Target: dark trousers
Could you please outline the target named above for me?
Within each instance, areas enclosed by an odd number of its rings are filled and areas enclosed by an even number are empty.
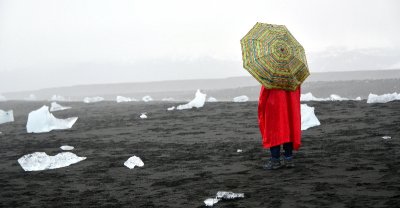
[[[284,152],[284,156],[287,158],[292,157],[293,153],[293,143],[289,142],[291,143],[284,143],[283,146]],[[279,159],[280,157],[280,145],[279,145],[270,148],[271,156],[272,158]]]

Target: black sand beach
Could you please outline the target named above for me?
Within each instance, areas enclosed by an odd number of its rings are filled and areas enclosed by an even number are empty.
[[[303,147],[295,154],[296,168],[266,171],[260,167],[269,158],[269,151],[262,149],[257,120],[257,102],[237,103],[223,102],[206,104],[203,108],[183,111],[167,111],[174,103],[127,103],[103,102],[91,104],[77,103],[60,103],[73,109],[53,113],[57,118],[80,117],[72,129],[39,134],[27,134],[25,126],[29,112],[42,106],[46,102],[0,102],[0,110],[14,109],[15,123],[0,124],[0,207],[203,207],[205,199],[213,197],[219,191],[229,191],[246,194],[244,199],[219,202],[216,207],[399,207],[400,201],[400,101],[383,104],[367,104],[365,100],[360,102],[354,101],[330,102],[306,102],[313,107],[322,125],[303,131]],[[16,160],[27,153],[42,152],[52,155],[62,152],[60,145],[70,145],[76,147],[72,152],[88,159],[65,168],[35,172],[24,172]],[[145,165],[140,168],[129,169],[122,164],[133,155],[140,157]],[[139,119],[141,112],[148,112],[148,119]],[[388,141],[381,136],[392,136]],[[239,148],[244,152],[238,153]]]

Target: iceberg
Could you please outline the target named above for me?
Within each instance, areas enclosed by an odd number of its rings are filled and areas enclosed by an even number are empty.
[[[222,200],[230,200],[244,198],[244,193],[237,193],[222,191],[218,191],[215,198],[209,198],[204,201],[205,205],[208,206],[213,206],[217,203]]]
[[[59,95],[53,95],[50,100],[53,101],[66,101],[66,100],[63,96]]]
[[[83,101],[85,103],[92,103],[99,102],[104,100],[104,98],[102,97],[96,96],[98,97],[85,97]]]
[[[245,95],[241,95],[243,96],[240,96],[233,98],[233,102],[246,102],[250,99]]]
[[[68,107],[62,106],[59,104],[55,102],[53,102],[51,103],[50,112],[58,111],[67,110],[65,109],[69,109],[72,107]]]
[[[124,165],[130,169],[132,169],[136,166],[141,167],[145,166],[144,165],[143,161],[138,157],[137,156],[133,156],[131,157],[126,161],[125,161]]]
[[[145,96],[141,99],[145,102],[153,101],[153,100],[151,96],[147,95],[148,96]]]
[[[301,94],[301,96],[300,100],[303,101],[342,101],[351,100],[348,98],[344,98],[340,96],[335,94],[331,94],[330,97],[326,98],[318,98],[313,96],[311,92],[305,94]],[[361,100],[361,97],[357,97],[356,99],[352,99],[355,100]]]
[[[75,148],[73,147],[74,146],[64,145],[59,148],[66,151],[74,150],[73,149]]]
[[[218,102],[218,100],[217,99],[213,97],[209,97],[207,100],[207,102]]]
[[[211,206],[211,207],[215,205],[215,204],[219,202],[219,200],[215,198],[209,198],[204,201],[204,202],[206,206]]]
[[[28,116],[28,119],[26,127],[28,133],[41,133],[59,129],[68,129],[72,127],[75,123],[77,121],[78,117],[73,117],[65,119],[58,119],[54,117],[52,113],[49,112],[49,107],[45,105],[40,108],[40,109],[30,112]]]
[[[206,94],[202,93],[199,89],[196,91],[195,98],[193,100],[186,104],[177,106],[177,108],[175,109],[179,110],[190,109],[194,107],[199,108],[203,107],[206,99]]]
[[[398,94],[395,92],[396,93],[388,94],[378,95],[370,93],[367,100],[367,103],[385,103],[390,102],[396,100],[400,100],[400,94]]]
[[[338,95],[334,94],[331,94],[329,99],[332,101],[341,101],[350,100],[347,98],[343,98]]]
[[[305,94],[301,94],[300,101],[325,101],[328,99],[321,98],[317,98],[313,96],[311,92]]]
[[[175,106],[173,106],[166,109],[169,111],[171,111],[175,109]]]
[[[142,113],[140,116],[141,119],[146,119],[147,117],[146,113]]]
[[[18,159],[18,162],[22,168],[26,171],[39,171],[49,169],[55,169],[70,166],[68,165],[74,164],[86,159],[86,157],[79,157],[73,153],[69,152],[63,152],[58,154],[54,156],[50,156],[48,155],[44,152],[36,152],[34,153],[25,155]]]
[[[118,103],[125,102],[129,102],[136,101],[136,99],[127,97],[119,96],[116,97],[116,102]]]
[[[7,101],[6,97],[4,97],[4,96],[0,94],[0,102],[5,101]]]
[[[14,122],[13,110],[6,111],[0,110],[0,124],[6,123],[9,122]]]
[[[306,104],[301,104],[301,130],[306,130],[309,128],[320,125],[320,123],[318,119],[315,115],[314,111],[314,107],[310,107]]]

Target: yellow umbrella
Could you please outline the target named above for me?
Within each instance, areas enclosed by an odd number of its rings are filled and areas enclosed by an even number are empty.
[[[261,23],[258,22],[241,40],[242,55],[243,61],[243,67],[257,80],[268,89],[275,89],[294,90],[310,75],[304,50],[304,49],[296,39],[292,35],[284,25],[277,25]]]

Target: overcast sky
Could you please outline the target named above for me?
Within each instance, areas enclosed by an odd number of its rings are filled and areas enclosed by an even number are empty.
[[[286,25],[299,42],[303,45],[308,55],[318,54],[332,48],[348,50],[385,48],[395,50],[400,49],[400,1],[394,0],[246,0],[239,1],[229,0],[60,0],[0,0],[0,92],[79,84],[147,81],[168,79],[213,78],[248,75],[241,67],[241,57],[240,40],[257,21]],[[205,62],[219,66],[190,67]],[[151,67],[146,70],[147,62]],[[230,67],[235,63],[239,67]]]

